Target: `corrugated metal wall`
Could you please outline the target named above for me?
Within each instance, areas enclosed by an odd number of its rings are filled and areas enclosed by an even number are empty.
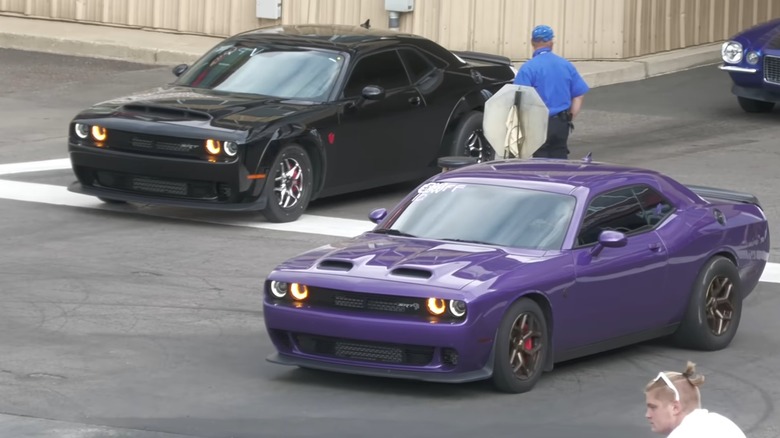
[[[400,30],[426,36],[453,50],[475,50],[502,54],[517,60],[527,58],[532,52],[527,38],[534,24],[545,23],[553,26],[558,34],[556,50],[571,59],[617,59],[642,55],[723,40],[737,31],[772,18],[780,17],[780,0],[416,0],[414,12],[401,14]],[[63,20],[69,20],[221,36],[226,36],[267,24],[280,23],[323,23],[358,24],[370,18],[373,27],[388,28],[389,14],[384,9],[384,0],[282,0],[282,19],[277,21],[255,18],[255,0],[0,0],[0,12]]]

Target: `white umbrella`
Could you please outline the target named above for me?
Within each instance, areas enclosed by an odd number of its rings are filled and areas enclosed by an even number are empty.
[[[497,157],[510,158],[529,158],[546,141],[549,116],[549,110],[533,87],[508,84],[502,88],[486,102],[483,118],[483,134],[496,152]],[[515,105],[519,92],[519,106]]]

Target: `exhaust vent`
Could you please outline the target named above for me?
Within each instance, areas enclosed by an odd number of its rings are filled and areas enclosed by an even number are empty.
[[[431,277],[432,273],[427,270],[411,268],[398,268],[391,271],[392,275],[408,277],[414,278],[427,279]]]
[[[352,269],[353,265],[351,262],[334,260],[326,260],[321,262],[318,266],[318,268],[323,270],[344,271],[348,271]]]

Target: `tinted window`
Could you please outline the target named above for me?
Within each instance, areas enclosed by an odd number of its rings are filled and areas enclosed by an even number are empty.
[[[423,238],[469,241],[512,247],[538,249],[560,249],[574,211],[575,200],[572,196],[517,188],[472,184],[430,183],[418,188],[418,193],[414,200],[409,202],[389,227]]]
[[[578,238],[578,244],[585,245],[596,242],[601,232],[605,230],[613,230],[622,232],[626,234],[633,234],[651,229],[672,211],[672,207],[659,193],[647,186],[635,186],[617,190],[598,196],[592,200],[587,210]]]
[[[237,43],[217,47],[208,53],[175,82],[179,85],[230,92],[254,94],[284,98],[323,101],[329,97],[344,62],[344,57],[338,53],[316,50],[266,47],[261,45],[249,45],[245,43]]]
[[[416,83],[432,71],[434,67],[422,54],[410,49],[405,49],[400,51],[401,56],[409,72],[412,83]]]
[[[359,96],[366,85],[378,85],[388,90],[410,85],[406,72],[397,52],[393,50],[379,53],[362,58],[357,63],[351,74],[344,91],[344,97],[351,97]]]

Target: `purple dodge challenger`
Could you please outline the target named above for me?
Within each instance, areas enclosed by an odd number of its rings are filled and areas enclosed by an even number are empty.
[[[651,170],[593,162],[534,159],[492,161],[443,172],[422,183],[390,212],[379,208],[369,216],[378,226],[360,236],[317,248],[285,261],[268,275],[264,285],[264,312],[266,328],[277,351],[267,358],[274,363],[341,372],[443,382],[463,382],[490,378],[501,392],[528,392],[555,363],[667,335],[688,349],[717,350],[728,347],[739,326],[743,299],[754,290],[769,258],[770,239],[767,219],[755,195],[683,184]]]

